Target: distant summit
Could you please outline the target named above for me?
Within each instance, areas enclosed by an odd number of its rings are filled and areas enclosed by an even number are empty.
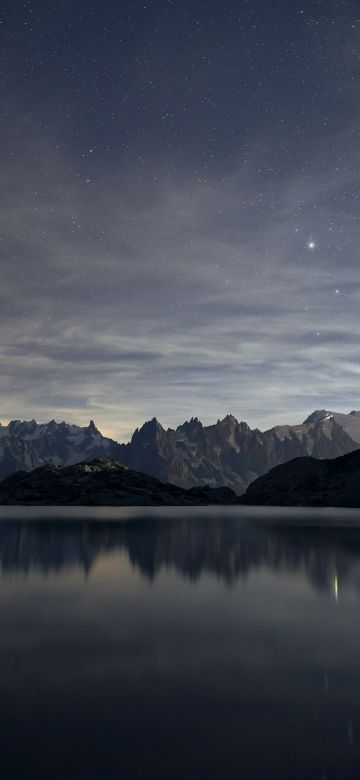
[[[304,425],[314,422],[319,422],[332,419],[356,442],[360,444],[360,411],[352,410],[350,413],[346,414],[334,411],[322,410],[316,410],[305,420]]]
[[[326,410],[316,410],[310,414],[306,419],[303,424],[305,425],[320,421],[322,420],[331,419],[333,415],[333,413]]]

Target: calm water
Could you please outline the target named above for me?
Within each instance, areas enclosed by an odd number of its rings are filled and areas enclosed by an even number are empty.
[[[314,511],[226,509],[222,510],[11,509],[0,510],[0,741],[1,773],[3,780],[134,780],[256,780],[356,780],[360,771],[360,511]]]

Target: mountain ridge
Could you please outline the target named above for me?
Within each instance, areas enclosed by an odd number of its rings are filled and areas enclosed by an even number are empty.
[[[67,466],[47,464],[29,472],[17,471],[0,482],[0,505],[66,506],[190,506],[236,504],[240,500],[230,488],[193,487],[187,491],[178,486],[163,482],[146,474],[128,469],[126,465],[120,463],[111,458],[102,460],[95,459],[89,463],[83,462]]]

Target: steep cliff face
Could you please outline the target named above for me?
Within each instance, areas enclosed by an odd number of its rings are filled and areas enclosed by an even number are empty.
[[[254,429],[229,414],[214,425],[204,426],[198,418],[193,418],[174,429],[165,430],[155,417],[136,430],[128,444],[120,444],[101,435],[93,422],[83,428],[53,421],[40,425],[33,420],[29,422],[13,421],[7,426],[0,426],[0,479],[18,470],[29,470],[45,464],[68,465],[97,458],[111,457],[136,470],[187,489],[197,485],[228,486],[241,495],[251,482],[277,465],[298,457],[334,458],[357,449],[360,442],[360,412],[352,412],[348,415],[316,409],[302,424],[277,426],[264,432]]]

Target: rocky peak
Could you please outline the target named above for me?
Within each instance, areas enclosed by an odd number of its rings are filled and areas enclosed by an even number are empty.
[[[238,423],[238,421],[236,417],[231,414],[227,414],[220,422],[220,423],[225,424],[237,425]]]
[[[17,432],[23,426],[23,422],[20,420],[15,420],[9,421],[8,430],[10,434],[11,435]]]
[[[228,413],[222,420],[218,420],[215,426],[215,430],[217,435],[222,439],[227,439],[230,437],[232,438],[236,436],[238,429],[243,430],[243,424],[247,428],[246,424],[241,423],[239,424],[238,420],[232,415]]]
[[[215,427],[218,431],[225,432],[234,432],[238,428],[239,424],[238,419],[231,414],[227,414],[222,420],[218,419]]]
[[[177,432],[182,432],[186,434],[191,433],[200,429],[202,430],[203,426],[201,422],[198,418],[199,417],[191,417],[190,421],[186,421],[181,425],[176,428]]]
[[[166,432],[159,422],[155,416],[152,419],[144,423],[142,427],[134,432],[131,443],[141,443],[150,441],[157,440],[166,436]]]
[[[81,471],[88,472],[96,471],[117,470],[127,470],[127,466],[110,457],[108,458],[96,458],[88,462],[80,462],[79,464],[71,465],[66,468],[70,469],[77,469]]]
[[[14,435],[19,436],[33,432],[38,426],[38,425],[34,419],[29,421],[17,420],[10,421],[8,427],[8,431],[10,435]]]
[[[48,423],[47,427],[48,431],[49,431],[53,432],[59,428],[59,426],[55,419],[53,419]]]

